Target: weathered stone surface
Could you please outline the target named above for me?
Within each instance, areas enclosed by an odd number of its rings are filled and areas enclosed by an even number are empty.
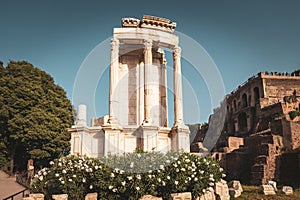
[[[274,195],[277,193],[273,190],[275,189],[270,185],[261,185],[259,189],[259,192],[265,195]]]
[[[44,200],[44,194],[38,193],[34,194],[29,194],[29,197],[31,197],[35,200]]]
[[[243,191],[242,186],[240,183],[240,181],[234,180],[232,182],[231,180],[228,184],[229,189],[229,193],[230,197],[236,198],[240,196],[241,195]]]
[[[138,200],[162,200],[162,198],[161,197],[157,197],[150,195],[145,195]]]
[[[52,195],[53,200],[68,200],[68,194],[58,194],[56,195]]]
[[[23,200],[36,200],[32,197],[24,197]]]
[[[214,192],[215,191],[211,191],[207,190],[204,194],[197,198],[196,200],[216,200],[216,198]]]
[[[214,188],[216,199],[223,200],[228,200],[230,199],[228,186],[226,181],[222,179],[220,181],[215,184],[215,188]]]
[[[174,193],[170,195],[170,200],[192,200],[192,194],[190,192],[186,192],[184,193]]]
[[[90,193],[85,196],[85,200],[97,200],[97,198],[98,194],[96,193]]]
[[[282,191],[283,192],[287,195],[289,195],[293,194],[293,188],[289,186],[283,186]]]
[[[273,181],[268,181],[267,184],[272,186],[274,189],[274,191],[277,191],[277,182]]]

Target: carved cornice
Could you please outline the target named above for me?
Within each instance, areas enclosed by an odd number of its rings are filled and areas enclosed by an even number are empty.
[[[140,27],[145,28],[150,28],[162,30],[162,31],[173,32],[176,27],[176,23],[171,21],[167,19],[158,17],[145,15],[142,20]]]
[[[122,27],[139,27],[140,23],[140,20],[135,18],[122,18]]]

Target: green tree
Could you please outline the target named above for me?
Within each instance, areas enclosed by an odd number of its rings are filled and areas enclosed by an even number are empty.
[[[60,86],[56,85],[52,77],[45,72],[35,67],[31,64],[25,61],[19,62],[10,61],[5,68],[1,63],[0,68],[0,148],[7,149],[2,156],[11,162],[11,170],[22,170],[26,168],[27,160],[32,158],[35,162],[35,166],[38,167],[47,165],[49,161],[62,155],[68,154],[70,149],[70,135],[66,130],[74,123],[74,114],[71,102],[66,98],[66,93]]]

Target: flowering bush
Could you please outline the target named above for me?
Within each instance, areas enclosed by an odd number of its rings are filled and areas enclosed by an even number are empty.
[[[194,197],[199,196],[207,190],[211,190],[215,183],[223,176],[222,171],[217,162],[209,157],[201,157],[186,153],[179,153],[171,152],[164,154],[157,152],[151,152],[147,153],[128,153],[121,155],[111,155],[99,159],[82,156],[67,156],[50,162],[50,167],[42,169],[36,174],[32,184],[32,192],[40,192],[45,194],[47,199],[51,199],[52,194],[68,193],[70,199],[79,200],[83,199],[86,194],[92,192],[98,192],[98,199],[137,199],[146,194],[150,194],[156,196],[160,196],[167,200],[169,194],[177,192],[191,192]]]

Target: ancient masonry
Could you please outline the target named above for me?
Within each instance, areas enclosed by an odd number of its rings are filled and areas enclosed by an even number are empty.
[[[114,28],[111,46],[109,116],[105,116],[97,119],[93,119],[89,128],[86,122],[86,105],[80,105],[78,111],[77,123],[68,130],[72,133],[71,140],[71,154],[77,154],[97,157],[109,154],[113,154],[127,152],[133,152],[137,147],[145,151],[157,150],[162,152],[183,150],[188,152],[190,151],[189,130],[183,121],[181,70],[181,49],[178,45],[179,41],[177,36],[173,34],[176,24],[167,19],[150,16],[144,16],[142,20],[131,18],[122,18],[122,28]],[[169,49],[173,52],[174,80],[174,122],[172,127],[168,127],[168,111],[166,73],[166,60],[164,56],[164,51],[161,47]]]
[[[260,184],[264,184],[269,180],[275,180],[282,183],[295,184],[299,184],[300,178],[300,117],[298,116],[300,112],[300,74],[276,73],[261,72],[256,76],[249,78],[247,82],[241,85],[234,91],[227,95],[222,105],[226,107],[227,111],[224,126],[218,142],[213,151],[213,155],[221,162],[221,166],[226,170],[227,180],[238,179],[245,183]],[[202,126],[199,131],[191,147],[192,151],[199,151],[206,133],[209,128],[214,125],[214,115],[218,115],[220,109],[216,109],[214,114],[210,118],[209,124]],[[290,173],[285,173],[288,168]]]

